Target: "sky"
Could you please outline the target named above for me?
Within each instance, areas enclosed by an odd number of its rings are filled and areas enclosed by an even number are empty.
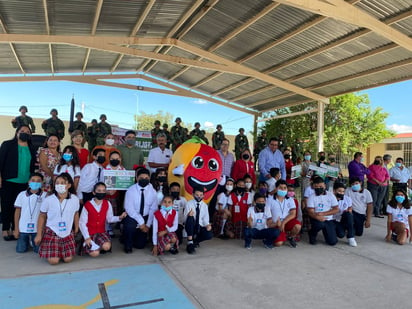
[[[213,103],[204,100],[159,94],[149,92],[70,82],[58,81],[56,82],[8,82],[0,83],[0,115],[19,115],[18,109],[22,105],[27,105],[29,110],[28,115],[35,118],[50,118],[49,113],[52,107],[58,109],[60,119],[69,120],[71,99],[74,95],[76,105],[75,111],[81,111],[84,104],[84,121],[89,122],[94,118],[98,119],[101,113],[106,113],[109,123],[118,125],[123,128],[132,128],[134,123],[133,115],[142,112],[153,115],[159,111],[170,112],[176,117],[181,117],[184,123],[193,123],[199,121],[203,129],[214,128],[221,123],[226,134],[237,134],[239,128],[243,127],[247,131],[253,131],[253,116]],[[368,94],[373,108],[382,107],[385,112],[389,113],[386,123],[387,127],[399,133],[406,132],[412,132],[412,124],[408,111],[411,105],[410,92],[412,88],[412,80],[375,88],[360,92]],[[161,87],[139,79],[140,80],[123,80],[122,82],[129,83],[139,86]]]

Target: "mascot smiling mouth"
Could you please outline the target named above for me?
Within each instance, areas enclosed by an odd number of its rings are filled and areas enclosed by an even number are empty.
[[[206,192],[211,190],[216,186],[217,180],[218,179],[214,179],[209,181],[204,182],[197,179],[192,176],[189,176],[188,178],[188,182],[191,187],[194,188],[198,187],[202,187],[205,193]]]

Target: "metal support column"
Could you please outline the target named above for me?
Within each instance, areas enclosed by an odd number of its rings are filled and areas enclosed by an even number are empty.
[[[325,103],[321,101],[318,101],[317,122],[317,126],[318,138],[317,143],[318,147],[318,151],[324,151],[324,111]]]

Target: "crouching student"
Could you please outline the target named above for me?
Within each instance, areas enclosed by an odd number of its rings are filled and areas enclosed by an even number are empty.
[[[186,219],[185,225],[185,229],[187,234],[187,247],[186,249],[189,254],[195,253],[195,248],[198,247],[200,242],[211,239],[213,235],[211,229],[211,225],[209,221],[208,205],[202,201],[204,196],[203,189],[201,188],[193,188],[193,195],[194,199],[187,202],[184,214]]]
[[[352,201],[349,197],[344,195],[345,193],[345,187],[343,183],[335,182],[333,187],[333,191],[336,198],[338,202],[338,212],[334,216],[334,220],[337,237],[342,238],[346,235],[348,240],[348,244],[353,247],[357,247],[357,243],[354,237],[354,223],[352,211]]]
[[[40,207],[40,212],[37,227],[37,234],[35,238],[35,244],[40,245],[39,250],[39,254],[41,258],[46,258],[51,265],[58,264],[61,258],[66,263],[71,262],[75,253],[76,246],[74,236],[79,231],[79,200],[74,191],[74,185],[71,176],[67,173],[61,173],[55,180],[54,189],[50,195],[46,197]]]
[[[400,245],[404,245],[409,237],[410,240],[410,226],[412,226],[412,211],[410,207],[408,198],[405,192],[401,189],[395,189],[393,193],[393,197],[390,201],[386,211],[388,216],[387,223],[387,234],[385,239],[389,242],[392,239]]]
[[[176,231],[176,232],[180,245],[183,241],[183,234],[185,217],[184,216],[184,209],[185,211],[187,201],[186,200],[183,196],[180,196],[180,184],[176,182],[172,182],[169,188],[171,196],[173,200],[173,209],[177,212],[178,218],[178,227]]]
[[[280,230],[280,233],[274,242],[275,246],[281,246],[284,242],[288,241],[291,247],[295,248],[297,246],[295,238],[299,233],[301,229],[301,222],[296,219],[296,206],[293,198],[287,196],[288,191],[287,186],[287,181],[281,179],[276,182],[276,192],[272,199],[269,199],[269,208],[271,213],[271,217],[273,222],[271,226],[276,228]]]
[[[239,179],[236,183],[236,189],[231,193],[227,203],[231,213],[231,223],[233,224],[233,228],[234,238],[240,239],[244,239],[244,230],[247,225],[247,213],[248,209],[252,202],[251,194],[245,191],[245,183],[243,179]]]
[[[338,212],[338,203],[335,196],[331,193],[326,191],[326,187],[324,181],[321,177],[316,177],[313,181],[313,188],[315,193],[310,196],[307,203],[307,209],[311,224],[311,228],[309,231],[309,240],[310,244],[315,245],[317,242],[316,238],[319,231],[322,230],[326,244],[333,246],[337,243],[337,239],[335,227],[333,220],[333,215]]]
[[[217,200],[216,206],[216,210],[213,216],[213,230],[214,236],[223,239],[234,238],[233,226],[227,222],[231,217],[231,213],[228,208],[228,201],[233,190],[234,186],[234,180],[231,178],[227,178],[224,191],[218,195]]]
[[[161,202],[161,209],[154,212],[154,216],[153,223],[153,248],[152,252],[154,256],[161,255],[168,251],[169,252],[174,255],[178,253],[178,245],[179,243],[178,238],[175,232],[178,227],[178,214],[173,208],[173,200],[171,196],[164,196]]]
[[[263,239],[263,243],[264,247],[268,249],[272,249],[274,240],[278,237],[280,233],[279,229],[269,227],[272,223],[272,216],[269,208],[266,204],[266,200],[265,196],[258,193],[254,194],[254,207],[249,207],[247,215],[248,219],[247,227],[246,227],[244,232],[245,238],[245,248],[250,249],[252,248],[251,244],[253,239]]]
[[[46,196],[46,192],[42,191],[43,175],[39,173],[33,173],[30,178],[28,183],[29,187],[27,190],[19,193],[14,204],[15,210],[14,220],[15,223],[14,236],[17,240],[16,251],[18,253],[23,253],[28,251],[29,245],[33,246],[33,252],[38,253],[39,247],[33,243],[37,232],[37,223],[41,204]]]
[[[94,185],[93,191],[94,197],[92,200],[86,202],[81,213],[79,223],[81,232],[84,239],[82,254],[88,254],[92,257],[97,257],[101,252],[106,252],[111,250],[111,240],[110,236],[106,231],[106,223],[115,223],[120,221],[128,215],[124,212],[119,216],[114,216],[112,206],[108,200],[104,199],[107,193],[106,190],[106,186],[103,182],[99,182]]]

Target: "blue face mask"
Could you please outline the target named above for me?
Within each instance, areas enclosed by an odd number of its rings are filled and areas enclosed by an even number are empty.
[[[68,162],[72,160],[72,154],[66,153],[64,153],[63,156],[62,156],[65,161]]]
[[[353,191],[357,192],[361,190],[361,185],[359,184],[353,184],[355,185],[351,185],[353,186],[351,187]]]
[[[29,186],[31,190],[38,190],[42,187],[42,183],[38,182],[29,182]]]
[[[310,161],[311,159],[311,155],[305,155],[304,158],[306,161]]]
[[[276,194],[281,197],[285,197],[287,194],[287,190],[283,191],[284,190],[277,190],[277,193]]]
[[[396,162],[395,166],[396,164],[396,167],[400,168],[402,165],[402,163],[398,162]]]
[[[162,205],[161,208],[162,209],[166,211],[166,212],[170,212],[168,211],[172,210],[173,206],[165,207],[167,206]]]
[[[400,195],[396,196],[395,197],[396,201],[401,204],[404,202],[405,198],[404,196],[398,196]]]

